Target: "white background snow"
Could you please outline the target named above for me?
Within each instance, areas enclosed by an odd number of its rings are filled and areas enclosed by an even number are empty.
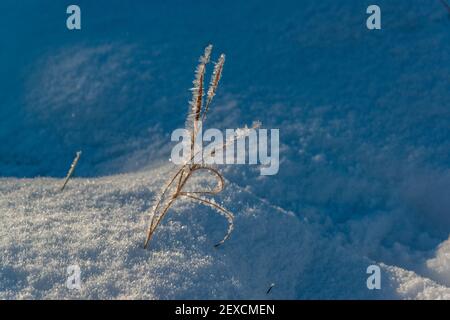
[[[106,298],[143,299],[201,298],[264,299],[362,298],[367,299],[450,299],[450,112],[449,108],[450,14],[439,1],[375,1],[382,8],[382,31],[370,31],[365,27],[366,9],[373,1],[249,1],[237,2],[199,1],[189,6],[179,1],[168,1],[163,4],[144,1],[77,1],[82,11],[82,31],[71,32],[65,28],[66,4],[52,1],[2,1],[0,73],[0,299]],[[207,43],[214,43],[213,59],[223,52],[227,55],[223,78],[206,126],[233,129],[260,119],[264,128],[280,128],[280,173],[262,178],[257,167],[231,166],[221,168],[227,180],[226,190],[216,199],[236,215],[235,228],[229,241],[217,249],[212,246],[223,236],[227,226],[225,219],[208,208],[186,201],[178,201],[158,230],[147,251],[142,248],[152,202],[172,167],[169,161],[171,131],[184,125],[193,73],[199,55]],[[366,267],[377,263],[382,269],[381,291],[366,289]],[[66,289],[67,267],[75,263],[81,267],[82,287],[80,291]],[[75,176],[63,193],[57,191],[77,150],[83,151]],[[272,282],[276,285],[267,296],[266,291]]]

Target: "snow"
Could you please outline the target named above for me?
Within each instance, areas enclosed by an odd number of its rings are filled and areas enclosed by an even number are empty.
[[[366,267],[377,262],[356,254],[355,250],[330,237],[322,225],[299,218],[291,212],[278,208],[229,182],[219,201],[235,213],[235,228],[230,239],[218,249],[213,246],[223,235],[227,226],[226,219],[206,207],[187,201],[179,200],[158,229],[147,251],[143,246],[152,200],[172,167],[165,166],[153,170],[93,179],[78,178],[70,180],[64,192],[59,191],[62,179],[45,178],[27,179],[1,179],[0,211],[2,215],[0,234],[1,267],[0,272],[0,299],[65,299],[69,298],[106,299],[223,299],[368,298],[449,298],[450,287],[436,277],[431,280],[400,268],[383,265],[382,290],[371,291],[366,288]],[[439,249],[435,258],[428,261],[429,268],[445,279],[449,261],[442,261],[448,242]],[[80,291],[66,289],[67,269],[71,265],[80,265],[82,285]],[[268,296],[266,292],[272,283],[276,284]],[[203,182],[199,176],[193,185]]]
[[[80,33],[64,29],[65,6],[48,0],[45,6],[31,1],[3,1],[0,33],[5,44],[0,53],[0,274],[0,298],[97,298],[118,299],[224,298],[301,299],[323,298],[406,299],[449,299],[450,280],[450,143],[448,74],[450,65],[449,12],[437,0],[426,5],[420,0],[377,1],[382,13],[382,30],[368,31],[365,26],[367,2],[294,0],[278,2],[250,0],[242,3],[200,1],[187,7],[169,1],[163,3],[78,0],[83,19]],[[230,239],[217,249],[212,246],[225,234],[228,221],[208,207],[187,200],[177,201],[157,230],[148,250],[142,248],[153,202],[170,170],[170,132],[184,125],[190,94],[189,90],[200,53],[209,42],[214,45],[211,58],[214,62],[223,51],[228,58],[205,127],[236,129],[259,119],[265,129],[280,128],[280,170],[276,176],[260,176],[258,166],[222,166],[227,188],[215,200],[235,214],[234,229]],[[82,272],[82,291],[66,289],[67,267],[78,263]],[[368,290],[366,268],[374,263],[382,267],[381,290]],[[58,191],[77,150],[84,152],[64,192]]]
[[[450,287],[450,239],[440,244],[437,250],[435,257],[431,258],[432,259],[427,260],[426,264],[431,273],[433,278]]]
[[[420,277],[414,272],[391,266],[384,266],[385,270],[388,274],[392,285],[396,287],[396,292],[399,298],[406,299],[431,300],[450,300],[450,288],[424,277]]]

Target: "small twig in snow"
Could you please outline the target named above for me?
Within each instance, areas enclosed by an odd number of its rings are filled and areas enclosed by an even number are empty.
[[[76,154],[76,156],[73,161],[68,172],[63,184],[61,188],[61,191],[63,191],[68,182],[72,175],[78,162],[82,152],[80,151],[79,150]]]

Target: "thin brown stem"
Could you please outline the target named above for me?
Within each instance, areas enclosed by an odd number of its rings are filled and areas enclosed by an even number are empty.
[[[203,190],[197,191],[190,191],[189,193],[207,194],[211,194],[211,195],[220,193],[224,188],[224,181],[223,177],[218,171],[218,170],[212,167],[208,166],[201,166],[192,170],[193,172],[195,171],[204,170],[212,172],[216,177],[218,181],[216,188],[212,190],[208,190],[204,191]]]
[[[190,193],[184,192],[180,192],[180,196],[184,196],[203,203],[216,209],[217,209],[224,214],[224,215],[227,219],[229,223],[228,229],[226,234],[224,238],[216,244],[213,246],[217,247],[224,243],[230,236],[232,231],[234,227],[233,221],[234,219],[234,215],[230,212],[224,208],[217,204],[205,198],[199,197]]]
[[[157,227],[164,217],[168,210],[176,199],[176,197],[173,197],[166,206],[159,217],[158,217],[155,224],[153,224],[153,219],[148,231],[146,240],[144,244],[144,249],[147,248],[149,242],[153,234]]]

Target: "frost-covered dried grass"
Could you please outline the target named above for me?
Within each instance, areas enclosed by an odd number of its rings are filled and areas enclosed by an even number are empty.
[[[198,141],[197,137],[205,120],[211,104],[216,93],[219,82],[221,78],[226,55],[221,54],[215,65],[211,78],[209,88],[204,99],[206,66],[210,61],[210,57],[212,49],[212,45],[208,45],[199,60],[199,64],[196,68],[192,91],[192,97],[186,123],[186,127],[191,138],[190,145],[190,152],[185,163],[183,163],[165,184],[162,190],[158,196],[152,209],[152,216],[143,248],[147,248],[149,241],[164,218],[177,199],[182,198],[186,198],[192,201],[208,206],[226,218],[228,222],[228,227],[225,235],[222,240],[215,244],[215,248],[224,243],[229,238],[234,227],[234,215],[228,210],[211,198],[206,198],[205,195],[216,195],[223,191],[224,187],[224,178],[218,169],[210,165],[206,165],[202,155],[202,161],[198,164],[195,160],[199,155],[194,146]],[[186,190],[189,186],[189,182],[196,172],[208,172],[216,182],[216,188]],[[240,130],[227,141],[222,144],[221,148],[226,148],[229,144],[233,144],[236,140],[244,138],[247,135],[248,129],[247,127]]]

